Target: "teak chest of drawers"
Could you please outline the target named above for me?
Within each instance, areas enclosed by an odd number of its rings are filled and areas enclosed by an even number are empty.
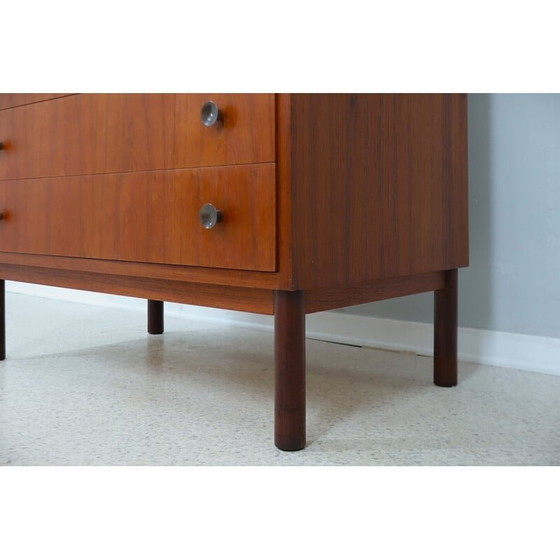
[[[6,279],[147,298],[149,331],[162,334],[164,300],[275,315],[275,444],[283,450],[298,450],[305,446],[305,314],[426,291],[435,291],[434,381],[439,386],[456,385],[457,269],[468,264],[466,95],[435,94],[108,94],[1,94],[0,99],[0,198],[1,358],[5,358],[4,283]]]

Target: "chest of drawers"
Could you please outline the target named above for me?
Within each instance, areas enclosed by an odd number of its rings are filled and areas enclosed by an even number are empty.
[[[457,269],[468,264],[466,95],[303,94],[81,94],[1,94],[0,99],[0,199],[1,355],[5,358],[4,280],[14,280],[147,298],[149,332],[163,333],[163,301],[171,301],[275,315],[275,444],[283,450],[297,450],[305,446],[305,314],[425,291],[435,291],[434,381],[438,386],[456,385]]]

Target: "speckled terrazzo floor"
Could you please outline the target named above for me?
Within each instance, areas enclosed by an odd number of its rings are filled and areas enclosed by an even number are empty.
[[[145,334],[145,315],[139,311],[98,307],[7,293],[8,359],[0,364],[0,465],[493,465],[560,465],[560,377],[460,363],[460,386],[450,390],[431,385],[431,358],[307,340],[308,382],[308,447],[297,453],[280,452],[273,445],[273,334],[166,315],[166,332],[162,337]]]

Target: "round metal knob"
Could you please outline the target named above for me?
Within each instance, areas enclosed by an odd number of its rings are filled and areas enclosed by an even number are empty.
[[[223,122],[223,116],[222,112],[218,107],[213,101],[207,101],[203,106],[201,110],[201,120],[204,126],[209,127],[216,125],[219,122]]]
[[[199,213],[199,216],[202,226],[207,229],[212,229],[217,224],[223,221],[223,215],[221,211],[216,208],[213,204],[208,203],[203,205]]]

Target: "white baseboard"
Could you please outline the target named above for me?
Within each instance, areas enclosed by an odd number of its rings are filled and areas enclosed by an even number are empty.
[[[361,316],[331,311],[308,315],[306,319],[306,331],[309,338],[369,347],[413,352],[424,355],[433,355],[433,324],[427,324],[385,319],[369,316]],[[560,339],[466,328],[460,328],[458,338],[458,352],[460,360],[488,365],[556,375],[560,375]],[[13,282],[7,282],[6,289],[11,292],[58,299],[80,303],[131,309],[146,309],[145,300],[89,292]],[[166,303],[166,314],[272,331],[274,319],[269,316],[178,304]]]

